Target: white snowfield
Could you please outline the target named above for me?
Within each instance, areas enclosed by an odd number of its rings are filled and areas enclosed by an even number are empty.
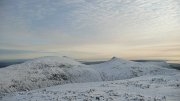
[[[85,65],[67,57],[42,57],[21,64],[15,65],[0,69],[0,93],[1,97],[0,100],[5,101],[180,101],[180,72],[174,69],[170,69],[168,64],[164,62],[136,62],[115,58],[103,63],[94,65]]]
[[[18,92],[11,95],[6,96],[1,100],[4,101],[179,101],[180,97],[180,74],[175,74],[177,75],[165,76],[158,75],[154,76],[143,76],[126,80],[121,80],[109,81],[99,82],[79,83],[70,84],[62,85],[34,90],[27,92]]]

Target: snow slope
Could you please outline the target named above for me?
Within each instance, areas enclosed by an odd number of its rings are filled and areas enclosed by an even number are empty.
[[[1,68],[0,71],[0,96],[3,96],[9,93],[23,91],[27,91],[42,88],[70,83],[82,83],[86,82],[107,81],[120,80],[133,78],[143,76],[151,76],[149,77],[156,75],[171,76],[179,73],[179,71],[174,69],[168,69],[168,65],[164,63],[160,63],[136,62],[125,60],[119,58],[115,58],[115,57],[108,61],[100,64],[92,65],[87,66],[67,57],[44,57],[40,58],[34,59],[21,64],[20,64],[9,66],[5,68]],[[97,83],[93,83],[93,85],[95,84]]]
[[[31,91],[27,92],[18,92],[12,95],[9,95],[3,98],[2,101],[179,101],[180,97],[180,74],[176,74],[172,75],[166,75],[144,76],[139,77],[126,80],[109,81],[99,82],[79,83],[62,85],[36,90]]]
[[[38,58],[24,63],[10,66],[5,68],[1,68],[0,71],[0,95],[17,91],[24,91],[41,88],[43,87],[47,87],[60,84],[71,83],[80,82],[84,82],[101,81],[101,79],[99,73],[93,69],[89,68],[88,67],[88,66],[82,64],[74,60],[67,57],[41,57],[43,58]]]
[[[177,70],[172,69],[168,69],[169,67],[169,65],[167,63],[163,62],[138,62],[130,61],[114,57],[112,59],[106,62],[99,64],[92,65],[91,67],[99,72],[102,78],[102,80],[106,81],[113,80],[119,80],[132,78],[141,76],[146,75],[170,75],[178,72],[177,71]]]

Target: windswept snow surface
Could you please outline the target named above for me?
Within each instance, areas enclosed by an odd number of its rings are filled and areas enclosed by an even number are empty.
[[[60,101],[69,101],[73,100],[78,101],[92,101],[96,100],[117,101],[121,100],[126,101],[132,100],[139,101],[147,100],[154,101],[164,101],[167,99],[171,101],[178,101],[180,93],[179,84],[180,86],[180,71],[173,69],[169,69],[169,65],[164,62],[135,62],[121,59],[115,57],[108,61],[100,64],[92,65],[85,65],[78,62],[70,58],[66,57],[41,57],[21,64],[9,66],[5,68],[0,68],[0,96],[3,101]],[[74,83],[72,84],[66,84],[68,83]],[[40,90],[34,90],[38,88]],[[23,90],[25,92],[19,92]],[[55,86],[56,87],[50,87],[51,86]],[[56,86],[55,85],[60,85]]]
[[[31,91],[27,92],[18,92],[12,95],[5,96],[2,100],[5,101],[179,101],[180,97],[180,74],[175,74],[177,75],[165,76],[160,75],[152,76],[143,76],[126,80],[107,81],[101,82],[81,83],[69,84],[46,88]]]

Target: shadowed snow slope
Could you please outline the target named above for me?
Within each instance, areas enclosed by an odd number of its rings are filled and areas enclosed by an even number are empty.
[[[43,58],[39,58],[20,64],[9,66],[5,68],[0,69],[0,94],[8,93],[16,91],[23,91],[30,90],[55,85],[67,83],[73,82],[71,83],[78,82],[86,82],[101,81],[101,78],[98,72],[97,72],[93,69],[76,61],[67,57],[41,57]]]
[[[173,69],[169,69],[168,70],[169,66],[167,63],[163,62],[138,62],[130,61],[114,57],[112,59],[106,62],[99,64],[92,65],[92,69],[93,68],[99,72],[102,78],[102,80],[106,81],[109,80],[116,80],[127,79],[135,77],[138,77],[144,75],[167,75],[173,74],[177,72],[178,71]]]

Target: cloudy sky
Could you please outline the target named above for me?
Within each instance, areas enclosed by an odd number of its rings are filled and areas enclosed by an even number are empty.
[[[0,0],[0,60],[7,59],[13,59],[32,58],[42,56],[61,56],[66,55],[78,59],[106,59],[115,56],[130,59],[155,59],[176,60],[180,60],[180,0]]]

